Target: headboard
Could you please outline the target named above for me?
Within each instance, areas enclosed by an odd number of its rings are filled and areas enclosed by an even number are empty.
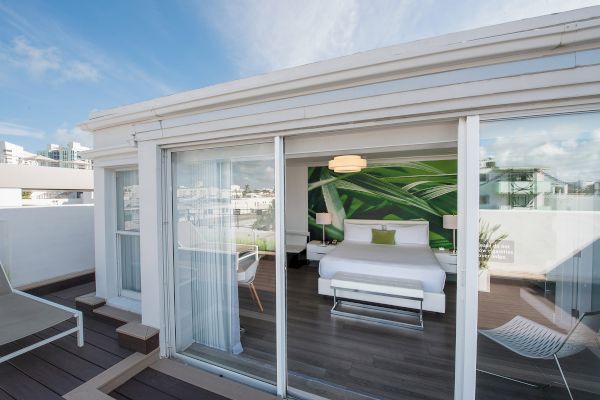
[[[343,223],[347,223],[361,225],[371,225],[375,224],[386,225],[390,224],[397,225],[429,225],[429,221],[423,220],[376,220],[354,219],[345,219]]]
[[[370,242],[370,231],[364,232],[364,228],[360,228],[360,230],[350,229],[349,225],[360,225],[364,226],[373,225],[378,225],[386,229],[386,226],[396,226],[395,240],[397,244],[429,244],[429,221],[421,220],[373,220],[351,219],[346,219],[344,222],[344,230],[345,236],[348,240]],[[406,228],[399,229],[403,224]],[[352,235],[351,239],[346,235]]]

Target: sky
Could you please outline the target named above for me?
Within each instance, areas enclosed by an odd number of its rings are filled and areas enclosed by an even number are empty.
[[[543,168],[551,175],[565,182],[600,182],[600,112],[585,113],[504,120],[482,123],[480,129],[480,159],[490,157],[494,159],[499,168],[520,168],[524,167]]]
[[[470,0],[458,1],[436,0],[325,0],[321,1],[263,0],[170,0],[106,0],[98,1],[58,0],[0,0],[0,139],[21,145],[32,152],[44,149],[49,143],[65,144],[73,140],[92,147],[92,136],[78,128],[91,111],[118,106],[272,71],[432,36],[598,4],[600,0]]]

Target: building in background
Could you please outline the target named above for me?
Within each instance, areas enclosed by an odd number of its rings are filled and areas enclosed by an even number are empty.
[[[16,164],[20,163],[24,156],[26,152],[24,151],[23,147],[6,141],[0,141],[0,163],[12,164]]]
[[[62,146],[55,144],[49,144],[47,150],[39,151],[38,155],[48,158],[57,162],[59,167],[81,169],[92,169],[92,161],[82,157],[82,152],[90,150],[90,148],[83,146],[78,142],[70,142],[66,145]]]

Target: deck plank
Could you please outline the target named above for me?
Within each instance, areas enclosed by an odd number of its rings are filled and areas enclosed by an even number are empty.
[[[122,395],[131,400],[174,400],[178,398],[155,388],[147,385],[135,379],[131,379],[109,394],[111,397],[114,393]],[[199,399],[197,396],[195,399]]]
[[[147,368],[139,373],[134,379],[146,385],[160,390],[179,399],[188,399],[217,400],[228,400],[224,397],[219,395],[172,377],[150,368]]]
[[[14,398],[21,400],[45,400],[62,399],[62,397],[23,373],[13,366],[4,362],[3,364],[0,364],[0,375],[3,379],[0,379],[0,388]]]

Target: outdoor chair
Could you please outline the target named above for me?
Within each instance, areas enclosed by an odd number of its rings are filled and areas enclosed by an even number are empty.
[[[571,400],[573,397],[570,389],[558,359],[576,354],[587,348],[600,348],[600,311],[584,313],[568,334],[564,334],[520,316],[516,316],[512,320],[501,326],[490,330],[478,330],[481,334],[519,355],[532,359],[554,359]],[[531,386],[537,386],[527,382],[478,369],[478,371]]]
[[[76,326],[65,331],[8,354],[0,357],[0,363],[4,362],[46,344],[76,332],[77,336],[77,343],[80,348],[84,345],[83,330],[83,317],[80,311],[13,289],[0,262],[0,346],[13,342],[52,327],[71,318],[76,318]]]

